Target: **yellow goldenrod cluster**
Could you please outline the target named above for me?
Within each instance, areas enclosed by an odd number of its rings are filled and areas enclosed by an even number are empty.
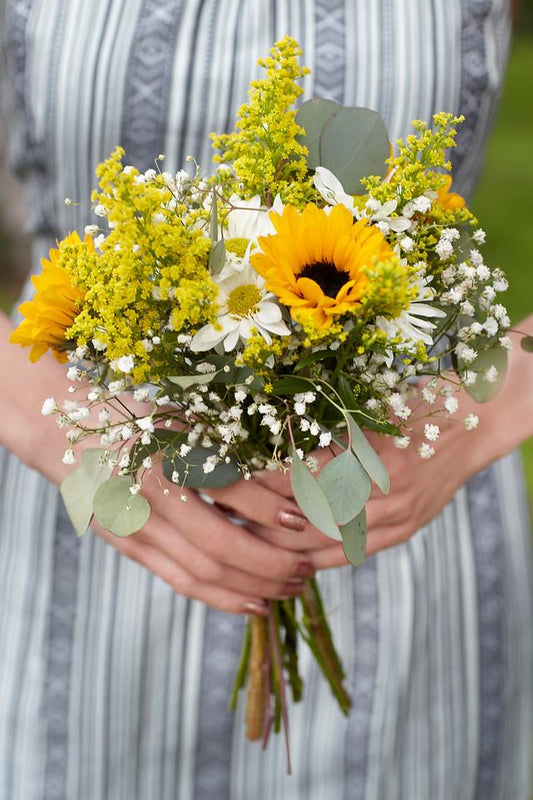
[[[297,82],[310,71],[299,65],[298,58],[302,51],[296,42],[290,37],[285,37],[272,48],[270,57],[257,63],[267,71],[264,79],[251,82],[250,101],[239,109],[234,133],[213,136],[213,147],[221,153],[214,158],[216,162],[232,165],[236,175],[244,190],[243,195],[245,199],[257,194],[269,205],[278,193],[284,202],[300,208],[313,197],[315,193],[310,179],[307,175],[306,155],[308,150],[296,139],[305,132],[295,121],[296,110],[293,105],[303,91]]]
[[[108,362],[127,356],[133,357],[132,379],[138,381],[155,377],[168,361],[159,334],[165,329],[181,332],[213,320],[216,313],[216,289],[207,268],[211,242],[202,232],[190,225],[162,175],[142,175],[132,167],[121,167],[122,150],[118,148],[98,169],[100,191],[93,194],[95,209],[100,216],[106,218],[111,229],[108,236],[102,241],[100,254],[79,244],[63,243],[60,247],[60,260],[75,284],[85,293],[84,304],[69,333],[80,344],[92,345],[105,351]],[[158,335],[154,345],[152,333]]]

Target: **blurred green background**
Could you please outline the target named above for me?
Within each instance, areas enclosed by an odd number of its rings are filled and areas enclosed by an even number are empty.
[[[505,87],[493,134],[489,144],[483,175],[473,200],[473,209],[487,233],[487,243],[483,249],[488,264],[501,267],[509,277],[510,287],[505,301],[514,325],[533,311],[533,194],[533,104],[530,98],[533,79],[533,7],[528,4],[523,10],[516,27]],[[530,496],[530,505],[533,518],[533,437],[522,447]]]
[[[533,3],[525,2],[515,27],[515,32],[505,87],[494,130],[488,149],[483,177],[474,198],[473,208],[487,234],[487,244],[484,249],[488,264],[503,268],[510,280],[507,304],[514,324],[533,311],[533,197],[533,104],[530,99],[533,80]],[[8,309],[19,291],[23,269],[29,255],[29,242],[26,236],[8,236],[6,232],[20,229],[23,213],[14,188],[2,174],[0,222],[0,307]],[[533,438],[524,445],[523,452],[533,512]]]

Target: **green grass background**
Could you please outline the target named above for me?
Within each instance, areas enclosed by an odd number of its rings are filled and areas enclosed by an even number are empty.
[[[523,16],[522,31],[518,31],[513,44],[504,91],[493,134],[490,141],[482,178],[473,200],[473,209],[487,233],[487,243],[483,249],[488,265],[501,267],[509,277],[510,287],[505,301],[514,325],[533,311],[533,104],[530,99],[533,80],[533,21],[530,16],[527,21]],[[529,439],[522,448],[529,490],[530,504],[533,513],[533,439]]]
[[[473,200],[473,208],[487,234],[487,243],[484,249],[488,265],[501,266],[509,277],[510,287],[506,302],[514,324],[533,310],[533,104],[530,99],[533,80],[533,10],[526,5],[519,21],[513,44],[504,91],[494,130],[489,144],[483,177]],[[0,270],[0,308],[9,309],[18,288],[16,282],[7,283],[7,271]],[[524,461],[533,511],[533,438],[523,446]],[[0,247],[5,265],[8,244],[0,233]]]

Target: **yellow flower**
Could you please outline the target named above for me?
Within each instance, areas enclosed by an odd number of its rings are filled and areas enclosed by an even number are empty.
[[[445,175],[443,181],[442,188],[439,189],[437,193],[437,200],[440,206],[445,210],[453,211],[464,208],[466,204],[464,198],[458,194],[450,191],[452,183],[452,175]]]
[[[351,212],[342,205],[335,206],[329,213],[310,203],[301,213],[291,206],[286,206],[282,214],[272,213],[271,218],[277,234],[258,239],[261,251],[252,255],[251,261],[255,269],[265,280],[267,290],[272,292],[289,308],[295,321],[324,330],[330,327],[336,317],[354,311],[360,306],[368,286],[367,268],[378,262],[386,262],[396,257],[380,231],[363,219],[355,223]]]
[[[20,305],[19,310],[25,318],[10,336],[10,342],[26,347],[31,347],[30,360],[35,363],[49,348],[59,362],[67,362],[66,349],[66,332],[71,326],[78,312],[85,293],[72,285],[68,271],[59,263],[60,249],[51,249],[49,255],[49,260],[42,258],[42,273],[32,278],[36,293],[33,299]],[[81,241],[77,233],[72,233],[61,243],[67,245],[80,245]],[[85,241],[88,247],[93,248],[92,239],[88,236]]]

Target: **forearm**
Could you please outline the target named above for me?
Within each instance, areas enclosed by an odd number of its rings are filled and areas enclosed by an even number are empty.
[[[2,406],[0,417],[0,443],[11,451],[27,465],[42,472],[52,482],[58,484],[72,469],[62,463],[62,457],[67,446],[65,431],[58,428],[54,418],[41,416],[42,403],[48,397],[54,397],[59,403],[68,397],[68,388],[71,384],[66,377],[66,369],[48,354],[33,364],[29,361],[28,352],[8,341],[13,327],[7,316],[0,314],[0,364],[3,377]]]
[[[474,440],[484,460],[488,463],[509,453],[533,435],[533,355],[524,351],[520,346],[521,335],[510,334],[514,347],[510,353],[508,371],[503,387],[495,399],[489,403],[477,405],[471,409],[480,419],[480,424],[474,435]],[[533,336],[533,315],[531,315],[517,325],[518,330]]]

